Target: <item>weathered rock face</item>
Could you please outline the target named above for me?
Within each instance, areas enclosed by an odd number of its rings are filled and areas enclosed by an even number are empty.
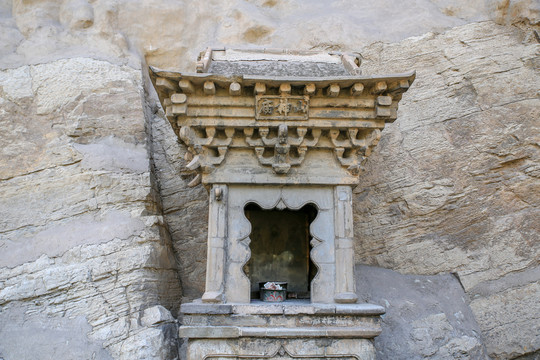
[[[96,58],[118,61],[126,58],[129,48],[142,55],[150,65],[181,70],[194,69],[197,54],[207,46],[246,46],[354,51],[375,41],[393,42],[432,31],[439,31],[477,21],[494,20],[501,24],[538,25],[540,18],[540,5],[533,0],[490,0],[473,2],[465,0],[419,0],[412,3],[381,0],[375,4],[350,1],[328,3],[323,0],[310,1],[309,6],[299,0],[233,0],[227,1],[211,0],[203,2],[159,0],[141,1],[119,0],[1,0],[0,5],[0,62],[3,66],[16,67],[22,62],[36,63],[86,54]]]
[[[372,157],[368,159],[367,170],[356,190],[356,228],[358,239],[357,257],[360,262],[415,274],[457,273],[471,301],[472,310],[478,320],[491,355],[496,358],[507,358],[539,348],[539,312],[538,297],[538,284],[540,244],[538,240],[540,195],[538,161],[539,157],[540,79],[538,75],[539,44],[525,42],[521,31],[488,23],[481,23],[454,29],[442,35],[431,34],[388,46],[376,43],[364,51],[364,70],[369,73],[382,68],[394,70],[416,66],[418,73],[414,86],[404,99],[400,109],[403,114],[398,121],[385,129],[385,134]],[[516,328],[529,329],[524,333]],[[519,309],[519,316],[512,309]]]
[[[2,125],[0,157],[1,239],[0,280],[0,357],[7,359],[26,359],[69,355],[75,358],[127,358],[142,351],[140,337],[155,343],[143,358],[161,359],[177,345],[168,343],[171,326],[176,327],[170,316],[160,320],[146,316],[152,307],[161,304],[174,312],[179,307],[180,287],[169,239],[159,212],[151,177],[151,169],[141,75],[140,70],[87,58],[76,58],[2,71],[0,76],[2,109],[0,120]]]
[[[467,297],[457,278],[450,274],[434,275],[430,276],[404,275],[385,269],[366,266],[357,266],[357,287],[362,295],[361,301],[383,304],[388,310],[383,319],[384,332],[375,339],[375,345],[380,359],[412,360],[419,359],[488,359],[486,351],[482,343],[481,333],[471,310],[467,304]],[[382,288],[379,284],[386,284]]]
[[[179,143],[163,112],[155,115],[152,122],[154,156],[155,163],[162,201],[162,211],[170,232],[177,259],[178,272],[181,279],[183,293],[182,302],[187,302],[201,297],[205,289],[206,252],[208,217],[208,192],[202,185],[190,189],[187,185],[193,176],[186,170],[184,158],[187,149]]]
[[[179,304],[203,294],[206,250],[207,194],[203,187],[188,188],[183,158],[184,152],[159,108],[153,89],[145,81],[146,65],[192,71],[197,53],[208,45],[281,47],[360,51],[365,58],[362,69],[367,74],[417,69],[417,79],[402,101],[398,121],[386,128],[355,193],[356,261],[413,275],[423,284],[435,283],[425,303],[420,302],[425,292],[394,272],[367,272],[380,281],[359,289],[359,297],[370,301],[389,300],[388,319],[377,347],[381,358],[395,358],[406,342],[410,358],[482,358],[482,338],[488,355],[495,359],[533,359],[540,352],[539,225],[539,114],[538,38],[539,4],[533,0],[476,2],[443,0],[399,3],[384,1],[368,7],[357,3],[310,2],[309,8],[299,1],[212,1],[201,3],[158,0],[140,2],[108,0],[0,1],[0,260],[0,359],[65,358],[111,358],[172,359],[178,356],[174,317]],[[470,309],[435,297],[448,285],[454,300],[462,296],[447,273],[457,273]],[[412,316],[402,320],[411,305],[392,296],[392,281],[409,283],[407,301],[416,302]],[[431,308],[423,313],[418,303]],[[424,33],[454,28],[444,33]]]

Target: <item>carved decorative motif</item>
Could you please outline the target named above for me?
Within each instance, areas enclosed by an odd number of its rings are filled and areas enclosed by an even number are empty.
[[[310,225],[310,258],[318,269],[318,273],[311,283],[312,292],[311,301],[319,303],[332,303],[334,299],[334,289],[324,284],[335,284],[335,273],[328,268],[327,264],[334,262],[334,239],[324,224],[331,224],[334,216],[331,209],[333,196],[332,189],[328,187],[312,187],[307,191],[301,192],[298,187],[277,188],[279,187],[254,188],[248,191],[241,186],[229,186],[228,191],[230,211],[227,215],[230,223],[226,247],[229,253],[229,258],[225,265],[226,269],[224,281],[229,284],[234,281],[234,286],[225,289],[224,298],[226,302],[232,302],[236,303],[249,302],[250,296],[250,282],[243,270],[245,265],[251,257],[250,242],[251,224],[244,214],[245,204],[254,203],[264,210],[277,209],[288,209],[297,210],[308,204],[314,205],[317,209],[317,216]],[[223,288],[216,284],[214,289]],[[347,278],[353,275],[351,267],[351,274]],[[211,204],[213,210],[215,205]]]
[[[291,183],[304,182],[306,177],[315,178],[306,167],[318,166],[314,158],[304,167],[305,162],[311,152],[332,154],[334,160],[331,164],[328,157],[324,157],[326,162],[324,176],[318,183],[337,184],[350,184],[354,183],[372,149],[379,142],[384,125],[396,119],[398,102],[415,77],[414,73],[364,77],[354,74],[349,77],[321,78],[294,78],[234,76],[229,77],[204,73],[187,75],[178,73],[153,71],[154,81],[167,115],[179,137],[188,147],[189,152],[187,168],[199,174],[189,184],[229,182],[230,179],[210,175],[224,164],[227,158],[237,156],[233,162],[237,168],[251,161],[244,157],[247,149],[265,170],[255,172],[274,174],[257,180],[278,183],[288,183],[287,177],[301,176],[305,177],[291,179]],[[248,175],[236,174],[238,182],[248,183],[254,180]],[[202,70],[207,69],[208,55],[203,53],[199,66]],[[246,168],[245,173],[255,170]],[[351,57],[349,66],[355,62]]]
[[[253,150],[260,164],[264,166],[271,166],[276,174],[287,174],[292,166],[297,166],[301,165],[309,149],[332,149],[338,162],[353,175],[359,174],[362,166],[372,149],[379,141],[381,134],[380,129],[362,129],[356,128],[323,130],[318,128],[312,129],[302,126],[290,127],[285,123],[269,126],[253,127],[238,129],[228,127],[222,130],[211,127],[200,127],[184,126],[180,128],[179,136],[194,156],[187,166],[190,170],[201,169],[203,173],[208,173],[221,164],[230,148],[248,148]],[[326,141],[319,142],[322,136]],[[236,139],[233,144],[233,135]]]
[[[332,359],[351,360],[358,360],[358,356],[350,354],[319,354],[313,353],[309,354],[298,354],[298,355],[293,352],[288,350],[284,345],[282,345],[272,353],[267,355],[255,354],[210,354],[205,357],[205,359],[221,359],[225,358],[230,359],[250,359],[254,360],[261,359],[272,359],[276,360],[297,359],[313,359],[328,360]]]

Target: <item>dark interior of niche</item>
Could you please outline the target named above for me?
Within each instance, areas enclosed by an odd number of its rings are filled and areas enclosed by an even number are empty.
[[[245,206],[245,214],[252,226],[250,247],[251,257],[244,267],[244,271],[251,283],[251,299],[260,299],[259,283],[270,281],[287,282],[287,286],[288,298],[310,299],[311,283],[316,274],[317,270],[310,257],[310,225],[317,215],[317,210],[315,206],[310,204],[303,206],[300,210],[282,209],[265,210],[255,204],[251,203]]]

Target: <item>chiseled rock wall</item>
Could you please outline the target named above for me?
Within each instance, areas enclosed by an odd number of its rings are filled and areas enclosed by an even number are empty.
[[[359,297],[389,306],[385,332],[376,342],[380,358],[478,359],[487,354],[494,359],[532,359],[540,353],[539,224],[539,41],[538,30],[540,5],[532,0],[494,0],[471,2],[464,0],[380,1],[375,4],[344,2],[281,0],[185,1],[71,0],[0,0],[0,265],[0,359],[68,358],[173,359],[178,355],[175,316],[179,303],[200,297],[204,287],[206,247],[207,193],[201,186],[187,189],[182,146],[178,143],[146,77],[146,65],[192,71],[197,53],[208,45],[281,47],[304,49],[360,51],[364,57],[363,72],[369,74],[417,69],[417,79],[402,101],[398,120],[386,128],[355,193],[356,258],[359,265]]]

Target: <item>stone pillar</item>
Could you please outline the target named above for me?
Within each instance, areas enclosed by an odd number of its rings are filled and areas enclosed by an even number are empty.
[[[224,282],[225,256],[225,245],[228,232],[227,229],[228,213],[227,201],[228,203],[228,186],[218,184],[213,186],[210,192],[209,217],[207,255],[206,286],[204,295],[202,297],[202,302],[223,302]]]
[[[354,303],[358,300],[355,290],[354,274],[353,223],[352,198],[352,190],[350,186],[336,186],[334,194],[334,204],[335,217],[334,221],[335,237],[335,256],[336,268],[335,291],[334,300],[338,303]]]

